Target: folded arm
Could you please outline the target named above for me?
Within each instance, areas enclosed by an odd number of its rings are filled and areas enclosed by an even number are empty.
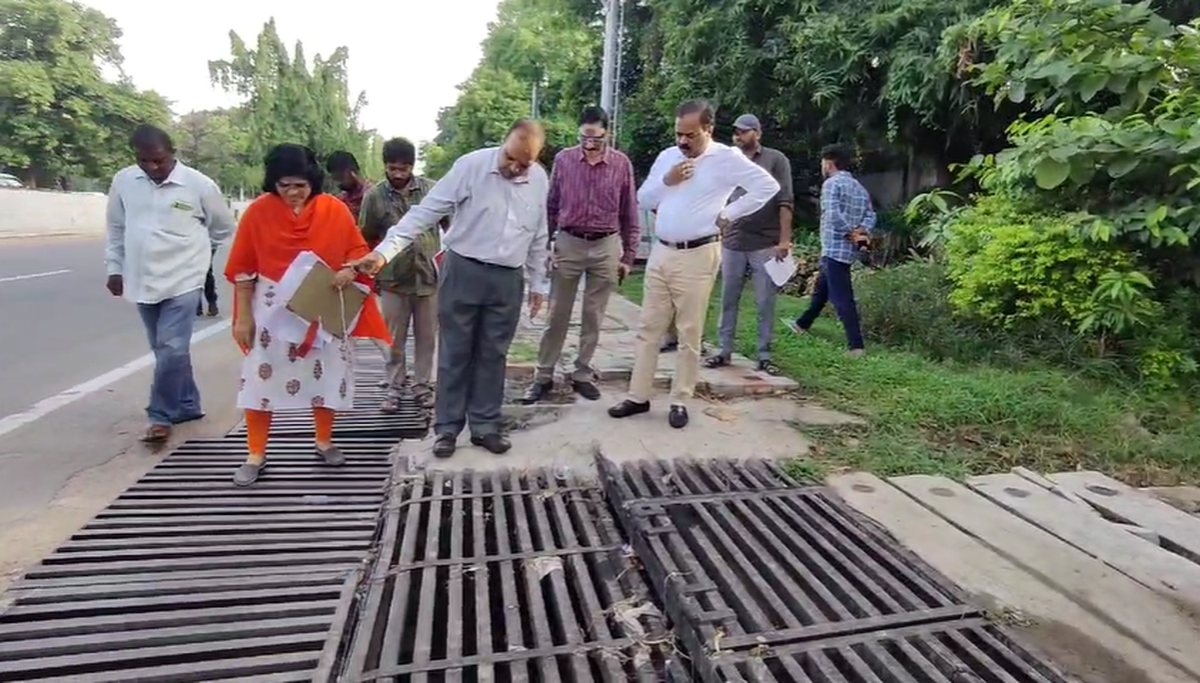
[[[662,151],[655,161],[646,179],[637,193],[636,199],[640,206],[649,210],[657,209],[665,194],[667,187],[664,180],[671,167],[672,149]]]
[[[770,201],[780,191],[780,184],[764,169],[739,151],[730,149],[723,156],[725,162],[723,171],[732,184],[745,190],[743,195],[725,207],[724,212],[725,217],[732,221],[753,213]]]

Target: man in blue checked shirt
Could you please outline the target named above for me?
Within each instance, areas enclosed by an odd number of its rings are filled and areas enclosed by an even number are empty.
[[[832,304],[843,325],[848,341],[849,351],[852,356],[862,355],[864,346],[860,323],[851,282],[851,264],[858,259],[859,252],[867,247],[870,232],[875,227],[876,217],[869,193],[848,170],[851,156],[848,150],[839,146],[831,146],[822,150],[822,172],[826,179],[822,185],[821,198],[820,230],[822,253],[819,272],[809,307],[791,326],[796,333],[804,333],[809,329],[828,302]]]

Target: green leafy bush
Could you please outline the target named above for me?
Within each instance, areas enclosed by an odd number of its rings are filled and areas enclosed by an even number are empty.
[[[1000,195],[982,196],[976,204],[957,214],[953,219],[946,244],[947,273],[952,285],[950,300],[955,309],[1001,327],[1010,328],[1021,321],[1048,318],[1082,330],[1087,323],[1097,326],[1093,331],[1102,332],[1106,320],[1098,319],[1104,303],[1094,295],[1102,281],[1110,273],[1124,274],[1133,271],[1133,255],[1117,248],[1086,241],[1066,216],[1031,212],[1029,208]]]
[[[965,317],[949,303],[953,287],[944,264],[931,260],[914,260],[891,268],[857,271],[855,289],[865,334],[873,342],[907,350],[935,360],[963,363],[983,363],[1006,368],[1023,368],[1033,366],[1055,366],[1081,371],[1092,377],[1122,379],[1125,363],[1115,357],[1097,358],[1089,340],[1061,324],[1045,319],[1026,321],[1005,330],[975,317]]]

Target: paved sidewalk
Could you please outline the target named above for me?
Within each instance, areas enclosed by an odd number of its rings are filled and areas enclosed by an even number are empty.
[[[593,364],[604,383],[623,383],[629,380],[633,369],[640,306],[621,296],[613,296],[609,304]],[[701,368],[697,392],[720,398],[732,398],[780,394],[796,390],[799,384],[789,378],[773,376],[757,370],[754,363],[740,354],[734,354],[732,365],[716,369]],[[524,315],[509,354],[509,380],[530,381],[536,369],[536,356],[546,321],[543,315],[532,322]],[[582,304],[577,302],[556,377],[571,371],[578,348],[579,316]],[[655,384],[664,389],[668,387],[674,372],[675,353],[662,354]]]

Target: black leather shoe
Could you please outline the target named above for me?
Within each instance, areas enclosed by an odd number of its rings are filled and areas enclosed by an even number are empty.
[[[511,449],[511,441],[503,435],[498,433],[491,433],[480,436],[471,436],[470,441],[472,445],[483,448],[492,453],[498,455],[504,454]]]
[[[601,397],[601,393],[598,387],[595,383],[588,381],[572,381],[572,387],[575,392],[582,397],[588,400],[593,401],[597,400]]]
[[[667,339],[662,342],[660,346],[660,353],[675,352],[678,348],[678,341],[673,339]]]
[[[671,405],[668,420],[671,427],[678,429],[685,427],[689,421],[689,416],[686,407],[678,405]]]
[[[437,436],[433,445],[432,451],[434,456],[438,458],[449,458],[455,453],[457,439],[453,434],[445,433]]]
[[[607,412],[611,417],[620,419],[648,412],[650,409],[650,401],[640,403],[628,399],[611,407]]]
[[[529,405],[538,403],[545,399],[551,392],[554,386],[553,380],[548,381],[536,381],[532,384],[518,401],[519,404],[525,405]]]

